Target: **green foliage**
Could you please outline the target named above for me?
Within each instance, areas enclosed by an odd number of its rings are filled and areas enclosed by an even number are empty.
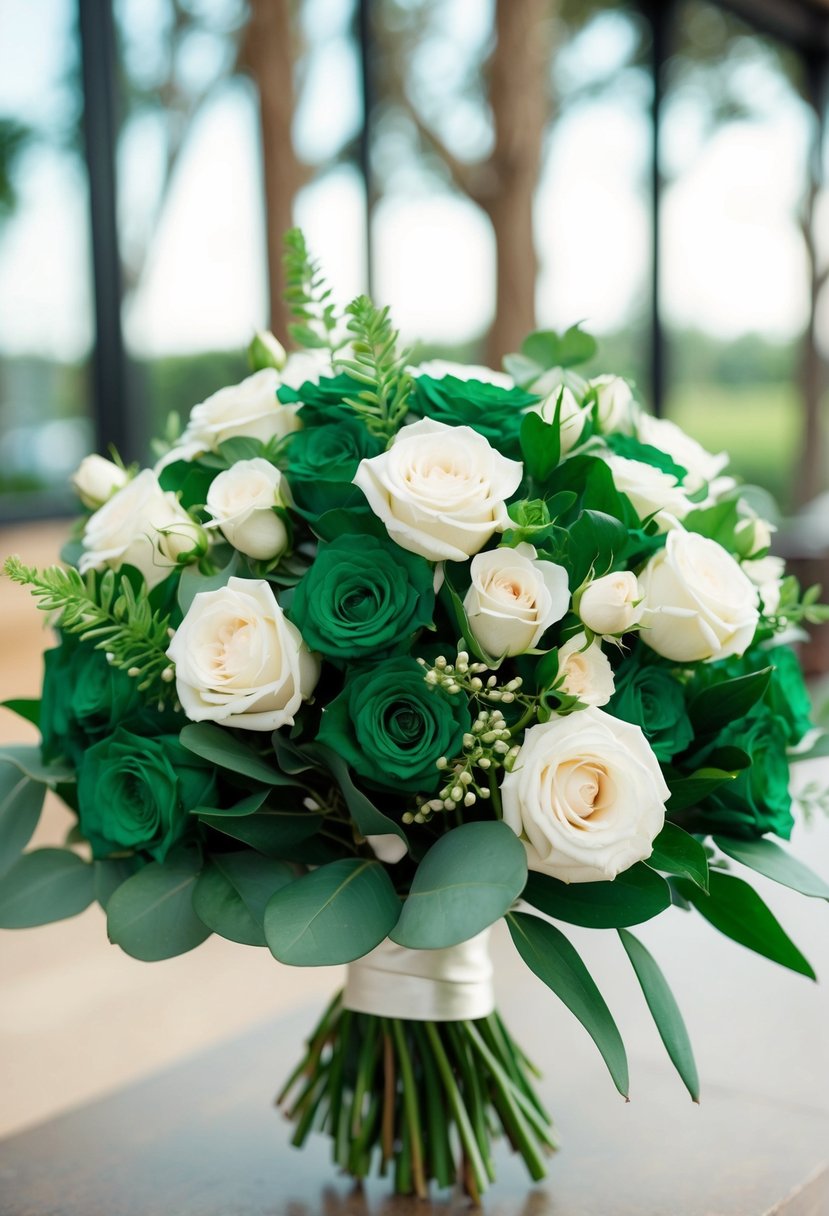
[[[265,907],[274,893],[293,879],[290,867],[248,851],[230,853],[215,854],[198,878],[193,895],[193,907],[200,919],[218,935],[239,943],[256,946],[265,946],[264,923]]]
[[[716,928],[736,942],[779,964],[814,980],[816,976],[812,967],[787,935],[761,898],[752,887],[736,877],[712,869],[709,879],[709,895],[704,894],[693,884],[683,879],[675,880],[679,892]]]
[[[504,367],[521,387],[532,388],[544,373],[556,369],[568,369],[590,361],[598,350],[596,341],[576,324],[562,334],[552,331],[538,331],[528,336],[522,344],[520,353],[507,355],[504,360]]]
[[[667,874],[688,878],[704,892],[708,892],[709,882],[709,871],[707,855],[704,846],[694,837],[675,824],[667,822],[654,841],[653,850],[646,863],[649,867]]]
[[[697,734],[715,735],[721,728],[742,717],[763,698],[768,688],[772,673],[771,666],[735,679],[716,682],[696,695],[689,704],[689,716]]]
[[[283,267],[286,285],[284,295],[285,302],[296,321],[288,327],[290,335],[299,346],[315,349],[326,348],[334,352],[344,344],[345,339],[337,334],[340,318],[331,298],[332,292],[322,272],[319,261],[310,255],[302,230],[295,228],[288,231],[284,237]]]
[[[346,761],[334,751],[324,745],[317,743],[315,747],[317,755],[321,758],[336,780],[356,827],[363,836],[373,835],[394,834],[408,846],[408,840],[401,824],[383,813],[368,796],[355,785]]]
[[[618,928],[643,923],[663,911],[672,903],[669,885],[652,869],[640,863],[621,873],[612,881],[567,884],[545,874],[533,872],[529,874],[523,898],[540,911],[557,920],[594,929]]]
[[[432,845],[418,867],[398,922],[390,936],[401,945],[417,949],[432,949],[453,946],[472,937],[504,916],[524,888],[527,877],[526,853],[518,837],[502,822],[469,823],[453,829]]]
[[[68,633],[77,635],[81,640],[94,642],[96,648],[106,652],[113,665],[134,675],[139,690],[151,700],[170,701],[175,695],[171,665],[166,653],[169,642],[169,616],[153,609],[145,593],[137,595],[127,577],[108,569],[101,577],[91,572],[84,578],[73,568],[49,567],[40,574],[36,569],[24,566],[18,557],[9,557],[4,564],[5,573],[16,583],[30,587],[42,610],[55,615],[55,624]]]
[[[585,965],[568,939],[553,925],[537,917],[521,913],[508,913],[507,922],[514,944],[527,966],[554,992],[579,1020],[591,1036],[602,1055],[618,1091],[627,1098],[629,1086],[628,1066],[624,1045],[612,1015]]]
[[[93,867],[76,854],[66,849],[54,848],[43,848],[22,855],[4,874],[0,888],[0,928],[10,929],[31,927],[72,917],[83,911],[92,901],[94,894],[94,880]]]
[[[267,857],[289,859],[296,846],[314,836],[322,826],[323,816],[307,810],[292,810],[266,804],[254,812],[245,814],[236,813],[230,814],[218,811],[200,811],[198,817],[203,824],[253,848]],[[237,804],[236,812],[242,804]]]
[[[559,462],[561,453],[560,417],[561,413],[561,395],[560,393],[552,422],[546,422],[538,413],[530,412],[525,414],[520,426],[520,445],[526,471],[535,483],[541,486],[545,485]]]
[[[621,941],[635,972],[647,1004],[668,1054],[694,1102],[699,1102],[700,1088],[698,1074],[688,1033],[683,1019],[670,988],[655,960],[636,937],[623,929],[619,929],[619,934]]]
[[[813,898],[829,899],[829,884],[797,859],[771,840],[764,838],[752,840],[739,840],[728,837],[716,836],[713,841],[724,854],[758,873],[776,882]]]
[[[164,863],[152,862],[127,879],[112,894],[107,907],[107,929],[110,940],[131,956],[142,961],[157,961],[186,953],[200,944],[210,935],[210,930],[194,912],[192,899],[202,862],[195,852],[182,852]]]
[[[9,869],[17,860],[29,841],[39,820],[46,792],[46,786],[33,780],[0,753],[0,876]]]
[[[346,397],[345,402],[362,418],[371,434],[388,441],[405,421],[413,379],[405,370],[410,353],[397,351],[398,332],[392,328],[388,307],[377,308],[367,296],[360,296],[347,307],[348,325],[354,357],[341,359],[340,363],[353,379],[366,386],[357,396]]]
[[[265,911],[264,929],[269,949],[280,962],[297,966],[315,966],[341,964],[360,958],[378,945],[388,936],[400,914],[400,902],[386,870],[378,862],[354,858],[339,860],[320,867],[277,891],[270,900]]]
[[[233,772],[240,776],[272,786],[284,785],[289,786],[297,784],[292,778],[280,772],[276,766],[262,757],[251,747],[225,728],[206,722],[187,724],[182,730],[179,737],[184,748],[221,769]]]

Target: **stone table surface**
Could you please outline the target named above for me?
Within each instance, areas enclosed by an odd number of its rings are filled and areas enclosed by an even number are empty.
[[[390,1198],[382,1181],[373,1182],[360,1192],[329,1163],[327,1139],[314,1135],[302,1152],[289,1147],[289,1126],[269,1102],[318,1010],[309,1008],[276,1020],[117,1093],[0,1143],[0,1216],[425,1216],[429,1212],[453,1214],[469,1207],[459,1195],[438,1193],[430,1203]],[[826,1216],[829,1211],[829,1109],[708,1084],[702,1106],[684,1102],[668,1068],[637,1061],[639,1100],[626,1104],[585,1075],[577,1053],[564,1052],[552,1068],[543,1022],[514,1016],[529,1047],[548,1056],[544,1096],[556,1112],[563,1148],[551,1162],[549,1180],[533,1188],[506,1149],[498,1152],[499,1181],[486,1196],[483,1208],[492,1216],[786,1216]],[[515,999],[507,1004],[506,1015],[519,1013]]]

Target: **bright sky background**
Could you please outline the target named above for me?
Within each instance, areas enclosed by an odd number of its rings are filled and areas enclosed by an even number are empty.
[[[688,96],[669,110],[664,133],[666,166],[677,179],[666,190],[663,217],[666,311],[670,320],[727,338],[750,330],[785,339],[803,328],[806,305],[806,266],[794,217],[802,184],[808,134],[806,111],[774,73],[757,64],[743,69],[745,90],[762,117],[706,133],[702,120],[706,104]],[[138,356],[240,346],[264,319],[266,294],[257,124],[251,87],[240,80],[226,87],[197,119],[152,244],[140,287],[125,314],[128,343]],[[646,181],[648,150],[647,91],[630,79],[611,96],[574,105],[558,122],[547,149],[536,205],[536,232],[542,267],[538,290],[539,322],[559,326],[582,318],[599,333],[623,328],[644,306],[649,244]],[[376,293],[408,337],[454,342],[480,334],[493,312],[494,252],[491,231],[483,215],[414,164],[396,167],[375,220]],[[21,206],[0,234],[0,349],[75,358],[87,349],[92,333],[86,188],[75,156],[40,145],[26,153],[19,175]],[[0,111],[50,129],[65,123],[73,95],[61,83],[71,56],[74,0],[4,0],[0,10]],[[332,155],[360,120],[354,53],[346,35],[351,0],[309,0],[305,21],[316,44],[295,129],[300,152],[318,162]],[[295,214],[343,299],[363,289],[363,188],[354,170],[342,166],[302,192]],[[489,6],[477,0],[445,0],[429,58],[418,69],[421,87],[449,88],[458,65],[476,54],[487,37]],[[140,239],[158,176],[158,144],[152,124],[134,129],[119,151],[123,232]],[[611,13],[591,27],[561,59],[559,79],[576,81],[623,63],[631,43],[628,24]],[[460,152],[485,146],[487,127],[471,102],[451,107],[444,134]],[[137,44],[160,5],[123,0],[124,19],[135,22]],[[201,70],[197,47],[190,70]]]

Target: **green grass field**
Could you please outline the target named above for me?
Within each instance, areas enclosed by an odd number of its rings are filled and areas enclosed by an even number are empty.
[[[800,436],[801,412],[797,394],[793,386],[782,384],[753,387],[689,386],[675,390],[668,402],[667,415],[712,452],[727,450],[732,454],[732,470],[747,482],[763,486],[772,493],[784,509],[790,505]]]

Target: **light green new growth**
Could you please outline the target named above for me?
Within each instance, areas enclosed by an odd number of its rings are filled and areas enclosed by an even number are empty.
[[[345,398],[346,403],[360,415],[371,433],[389,440],[406,418],[412,378],[405,370],[409,352],[397,353],[398,332],[392,328],[388,307],[377,308],[367,296],[360,296],[347,307],[348,329],[352,336],[353,358],[340,360],[344,371],[367,387],[356,397]]]
[[[169,642],[169,617],[153,611],[146,596],[137,596],[127,578],[109,570],[97,581],[93,573],[84,579],[76,569],[53,566],[41,572],[23,565],[18,557],[9,557],[4,564],[4,571],[13,582],[30,587],[42,610],[56,614],[55,624],[66,632],[78,635],[83,641],[95,641],[96,648],[106,652],[108,661],[137,680],[139,691],[160,702],[175,696],[174,670],[166,653]]]
[[[302,230],[296,228],[288,231],[283,238],[284,249],[283,265],[286,282],[284,300],[296,322],[288,326],[289,335],[301,346],[314,349],[329,349],[333,354],[346,343],[344,336],[337,337],[337,330],[341,320],[331,299],[332,292],[321,270],[319,262],[310,255]]]

